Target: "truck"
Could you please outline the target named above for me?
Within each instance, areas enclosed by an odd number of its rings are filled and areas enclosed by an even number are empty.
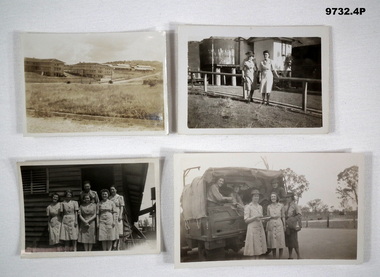
[[[266,214],[266,208],[270,201],[270,195],[273,190],[272,181],[276,180],[278,185],[277,189],[285,190],[283,175],[281,171],[268,170],[252,168],[232,167],[225,167],[221,168],[209,168],[204,172],[203,176],[196,177],[190,184],[184,185],[181,197],[181,258],[187,255],[187,252],[197,248],[199,260],[221,260],[225,258],[225,251],[231,249],[238,253],[244,245],[247,229],[247,225],[244,220],[244,210],[235,203],[225,203],[215,206],[210,206],[207,202],[207,190],[220,178],[224,178],[224,184],[219,190],[222,195],[228,197],[231,193],[234,186],[238,185],[240,189],[239,193],[244,205],[251,203],[251,193],[254,188],[260,191],[260,198],[259,202],[263,207],[263,213]]]

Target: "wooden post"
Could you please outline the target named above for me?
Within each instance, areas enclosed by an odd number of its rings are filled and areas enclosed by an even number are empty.
[[[191,81],[192,89],[194,86],[194,82],[193,77],[194,73],[193,72],[189,73],[191,74]]]
[[[307,110],[307,96],[308,82],[306,81],[304,81],[303,84],[302,101],[302,109],[305,113]]]
[[[328,212],[327,217],[327,228],[331,227],[330,226],[330,217]]]
[[[204,92],[207,92],[207,74],[204,74]]]
[[[236,86],[236,76],[232,76],[232,86]],[[232,68],[232,74],[236,74],[236,68]]]
[[[221,75],[216,75],[216,86],[221,86]],[[215,68],[216,73],[220,73],[221,71],[221,69],[217,67],[216,70]]]

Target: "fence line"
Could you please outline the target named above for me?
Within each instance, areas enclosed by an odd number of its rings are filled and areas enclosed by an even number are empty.
[[[190,75],[190,81],[193,88],[194,84],[199,82],[203,83],[203,88],[204,92],[208,93],[208,75],[227,76],[232,76],[233,80],[231,83],[236,83],[236,77],[242,77],[242,74],[226,73],[219,72],[199,71],[189,71]],[[285,81],[297,81],[302,82],[302,99],[301,108],[303,112],[312,111],[322,113],[318,110],[307,108],[308,88],[308,83],[321,83],[320,79],[303,78],[293,77],[280,77],[277,79]],[[276,102],[275,104],[288,107],[299,108],[299,107],[284,103]],[[203,78],[194,78],[194,74],[203,74]],[[244,84],[242,87],[242,96],[244,99]],[[220,82],[217,82],[217,86],[220,86]],[[235,78],[235,82],[234,81]]]

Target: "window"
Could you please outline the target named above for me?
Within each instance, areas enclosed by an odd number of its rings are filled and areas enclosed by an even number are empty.
[[[35,194],[48,193],[49,185],[48,173],[48,169],[46,168],[33,168],[27,167],[29,168],[21,168],[22,181],[24,194]]]

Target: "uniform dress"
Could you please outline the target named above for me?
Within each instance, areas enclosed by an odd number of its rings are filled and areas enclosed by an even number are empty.
[[[62,221],[62,225],[60,235],[60,239],[65,241],[76,240],[78,239],[78,227],[74,226],[76,221],[75,218],[75,211],[79,210],[78,202],[73,200],[71,200],[67,202],[66,201],[61,203],[62,207],[63,216]]]
[[[117,194],[114,196],[110,196],[110,200],[115,203],[117,215],[117,218],[118,218],[120,214],[124,208],[125,205],[123,196]],[[119,221],[117,219],[116,230],[116,234],[118,234],[120,236],[124,235],[123,234],[123,220]]]
[[[83,243],[89,243],[93,244],[96,243],[96,227],[95,218],[89,223],[88,227],[81,219],[79,222],[79,229],[78,242]],[[79,213],[86,221],[95,215],[96,215],[96,210],[97,206],[93,203],[89,203],[88,205],[81,205],[79,209]]]
[[[255,80],[255,73],[256,67],[255,60],[251,61],[250,60],[246,60],[243,64],[243,69],[245,78],[246,90],[250,91],[255,88],[254,87],[256,83]]]
[[[247,228],[247,232],[245,242],[244,251],[244,255],[247,256],[261,255],[267,252],[267,247],[265,234],[263,226],[261,220],[256,220],[248,224]],[[261,216],[263,215],[262,207],[258,204],[249,203],[251,204],[246,205],[244,209],[244,220],[254,217]]]
[[[261,77],[260,92],[261,93],[269,93],[272,91],[273,81],[273,75],[272,71],[273,70],[272,60],[268,59],[267,61],[263,60],[260,64]]]
[[[47,210],[47,215],[50,219],[49,220],[49,245],[54,245],[59,243],[60,241],[60,233],[61,229],[62,221],[60,214],[61,210],[61,203],[54,203],[56,204],[51,204],[47,207],[46,212]]]
[[[286,247],[293,248],[297,248],[299,247],[298,240],[298,233],[296,230],[290,229],[288,228],[285,235],[285,239]],[[284,206],[285,218],[286,219],[289,217],[293,216],[297,216],[301,219],[301,212],[298,206],[293,202]]]
[[[102,201],[98,203],[99,225],[99,241],[112,241],[117,239],[118,238],[116,234],[116,227],[112,227],[113,222],[116,226],[116,219],[114,222],[115,215],[116,213],[116,207],[114,203],[110,200],[105,200],[107,201]]]
[[[280,218],[272,219],[270,219],[267,224],[267,245],[269,249],[276,249],[285,248],[285,238],[283,222],[281,219],[281,217],[284,217],[284,212],[283,205],[280,203],[275,203],[277,204],[272,204],[268,205],[267,210],[267,216],[278,217]]]

